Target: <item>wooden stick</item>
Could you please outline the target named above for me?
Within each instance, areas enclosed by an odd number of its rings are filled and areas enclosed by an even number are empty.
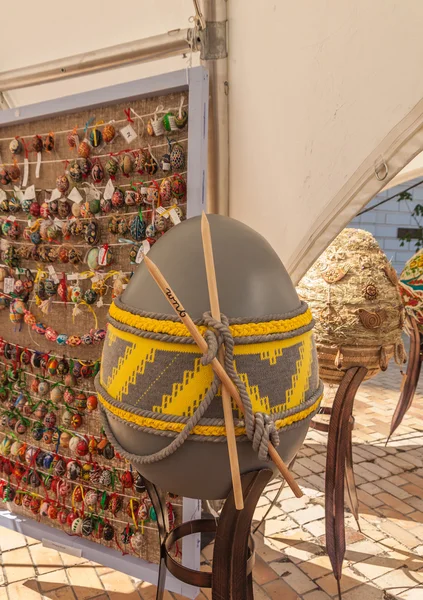
[[[237,447],[230,394],[226,386],[222,385],[222,401],[226,432],[228,449],[234,496],[235,506],[237,510],[242,510],[244,506]],[[212,317],[220,322],[220,309],[217,286],[212,244],[210,228],[207,218],[203,211],[201,225],[202,238],[209,294],[211,311]],[[219,350],[218,358],[221,365],[224,365],[224,350],[222,346]]]
[[[208,347],[205,340],[164,277],[156,265],[146,255],[143,260],[148,270],[171,305],[181,320],[185,325],[200,349],[204,353],[208,351]],[[302,497],[303,493],[285,464],[270,441],[269,440],[268,450],[270,457],[294,493],[297,498]],[[214,358],[211,365],[214,370],[223,384],[228,388],[232,398],[236,401],[238,407],[244,414],[244,409],[240,395],[238,390],[218,360]]]

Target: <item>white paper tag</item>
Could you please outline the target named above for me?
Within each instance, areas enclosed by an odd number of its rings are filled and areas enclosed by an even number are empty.
[[[56,217],[54,219],[54,224],[57,229],[62,229],[63,225],[63,221]]]
[[[28,158],[24,158],[24,172],[23,179],[22,183],[23,187],[26,187],[28,182],[29,172],[29,163]]]
[[[99,200],[101,196],[100,191],[94,188],[90,185],[88,186],[90,187],[85,188],[86,201],[89,201],[93,199]]]
[[[125,140],[129,143],[133,141],[137,138],[137,134],[131,125],[131,124],[126,125],[128,126],[123,127],[120,131],[121,134]]]
[[[140,264],[143,260],[145,255],[143,246],[139,246],[141,247],[139,248],[136,256],[135,261],[136,264]]]
[[[144,249],[144,255],[146,255],[149,251],[151,247],[149,241],[147,240],[143,240],[142,243],[142,245]]]
[[[107,257],[108,249],[104,246],[103,246],[99,249],[98,262],[99,266],[107,266]]]
[[[36,172],[36,178],[38,179],[40,176],[41,163],[42,157],[41,152],[38,152],[37,155]]]
[[[9,294],[14,292],[15,281],[14,278],[12,278],[6,277],[4,280],[4,287],[3,289],[4,293]]]
[[[33,185],[32,185],[25,189],[24,195],[24,199],[27,200],[31,200],[35,198],[36,196],[35,190],[35,186]]]
[[[168,171],[172,168],[171,167],[170,163],[166,162],[163,162],[162,165],[162,170],[164,171]]]
[[[7,196],[6,192],[2,189],[0,189],[0,201],[2,201],[7,198]]]
[[[180,217],[174,207],[169,210],[169,214],[172,221],[174,225],[181,223]]]
[[[164,212],[165,214],[165,208],[161,206],[159,206],[156,208],[156,212],[160,214],[161,216]]]
[[[147,192],[148,188],[144,186],[143,185],[140,189],[142,195],[143,193],[143,195],[147,194]]]
[[[10,215],[7,217],[7,221],[12,222],[12,223],[16,221],[16,216],[12,215]]]
[[[54,200],[58,199],[62,197],[62,193],[56,188],[54,189],[53,189],[50,197],[48,201],[47,199],[48,204]]]
[[[20,201],[22,201],[24,197],[23,192],[19,187],[15,185],[14,188],[14,194],[16,198]]]
[[[109,200],[112,198],[114,191],[114,186],[112,180],[109,179],[107,183],[104,191],[103,196],[105,200]]]
[[[82,549],[75,548],[50,540],[42,538],[42,544],[44,547],[52,549],[61,552],[77,557],[82,557]]]
[[[6,239],[0,239],[0,250],[5,251],[8,249],[9,245]]]
[[[66,275],[66,278],[69,280],[78,280],[79,278],[79,274],[77,273],[70,273]]]
[[[78,204],[82,202],[83,200],[82,196],[79,191],[75,186],[71,191],[68,196],[68,199]]]
[[[54,283],[59,284],[59,279],[55,270],[53,266],[52,265],[48,265],[48,267],[47,267],[51,277],[53,279]]]

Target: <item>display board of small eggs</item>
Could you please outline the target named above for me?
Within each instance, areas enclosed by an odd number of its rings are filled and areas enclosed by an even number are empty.
[[[141,477],[113,449],[102,430],[93,381],[99,369],[109,304],[123,291],[133,272],[153,244],[172,227],[185,218],[188,145],[188,93],[161,96],[0,128],[0,435],[0,500],[11,510],[73,534],[155,562],[159,560],[156,518]],[[169,494],[167,499],[170,522],[181,520],[182,500]]]

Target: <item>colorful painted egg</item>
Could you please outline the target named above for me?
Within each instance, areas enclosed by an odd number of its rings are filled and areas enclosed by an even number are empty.
[[[42,397],[47,396],[50,390],[50,386],[48,382],[46,381],[40,381],[38,388],[38,394]]]
[[[175,143],[172,148],[170,155],[170,160],[171,166],[174,171],[178,171],[183,169],[185,165],[185,152],[183,148],[179,143]]]
[[[53,443],[53,439],[54,431],[53,429],[48,429],[44,431],[43,436],[43,442],[48,445]]]
[[[119,167],[117,160],[111,157],[106,163],[105,168],[105,169],[107,173],[111,179],[114,179],[118,171]]]
[[[123,156],[122,154],[119,164],[121,170],[123,175],[125,176],[129,176],[133,170],[134,164],[133,159],[131,155],[127,153],[126,152]]]
[[[12,182],[16,183],[20,181],[21,176],[21,172],[19,167],[18,164],[15,164],[10,167],[9,172],[10,177],[12,181]]]
[[[81,426],[83,421],[82,416],[78,414],[74,414],[72,417],[71,424],[72,428],[76,430]]]
[[[94,215],[99,213],[101,209],[100,204],[100,200],[98,199],[91,199],[89,203],[89,208],[90,212]]]
[[[111,201],[114,208],[121,208],[124,204],[124,193],[118,188],[116,188],[112,196],[112,197]]]
[[[69,169],[69,175],[73,182],[78,183],[82,182],[82,171],[80,166],[78,162],[77,161],[73,161],[70,166]]]
[[[77,512],[72,511],[68,513],[67,517],[66,522],[69,527],[72,527],[74,520],[78,518],[78,516]]]
[[[43,147],[45,151],[50,152],[54,149],[54,138],[53,134],[48,134],[45,139],[43,143]]]
[[[91,172],[92,168],[92,162],[87,158],[81,158],[79,162],[79,163],[83,178],[87,178]]]
[[[102,143],[102,139],[103,139],[101,131],[97,128],[93,128],[90,133],[90,144],[95,148],[97,148]]]
[[[11,183],[11,177],[8,170],[6,168],[2,167],[1,169],[0,167],[0,184],[3,185],[7,185]]]
[[[69,512],[68,510],[64,508],[59,511],[57,517],[58,520],[61,525],[65,525],[67,522],[67,518],[69,514]]]
[[[9,211],[12,213],[16,213],[20,211],[21,209],[21,204],[18,198],[17,198],[13,196],[9,199]]]
[[[69,181],[66,175],[59,175],[56,179],[56,188],[63,194],[64,194],[68,191],[69,187]]]
[[[102,213],[104,214],[108,214],[111,212],[112,208],[112,203],[110,199],[107,199],[103,197],[100,200],[100,208]]]
[[[40,206],[37,201],[36,202],[35,200],[31,202],[29,211],[31,215],[35,217],[39,217],[40,215]]]
[[[22,153],[23,147],[22,143],[19,139],[15,138],[10,142],[9,147],[10,152],[14,155],[18,155]]]
[[[90,154],[90,147],[88,143],[84,141],[80,143],[78,147],[78,155],[82,158],[88,158]]]
[[[98,243],[99,239],[100,231],[98,221],[92,220],[87,223],[84,234],[84,238],[87,244],[92,245]]]
[[[176,126],[180,129],[184,128],[188,121],[188,114],[186,110],[180,110],[178,114],[178,115],[175,116],[175,120]]]
[[[43,465],[42,465],[44,469],[49,470],[53,462],[54,458],[52,454],[48,453],[46,453],[43,458]]]
[[[170,177],[165,177],[167,178],[163,179],[160,185],[160,198],[163,206],[169,206],[172,200],[172,181]]]
[[[53,428],[55,426],[57,418],[55,413],[54,412],[50,412],[46,414],[46,415],[43,422],[45,427],[49,428]]]
[[[186,193],[186,182],[181,176],[176,174],[171,179],[171,191],[173,197],[179,200],[184,200]]]
[[[146,226],[146,222],[140,218],[140,215],[135,215],[130,223],[130,229],[131,237],[136,241],[140,241],[145,238]]]
[[[17,435],[22,435],[26,433],[27,429],[27,425],[21,420],[17,421],[17,422],[15,426],[15,433],[19,434]]]
[[[71,528],[73,534],[77,535],[81,535],[82,532],[83,522],[82,518],[78,517],[73,520]]]
[[[156,213],[154,220],[154,226],[157,231],[161,232],[166,231],[167,227],[167,221],[164,216],[158,213]]]
[[[104,170],[100,162],[96,162],[93,166],[91,173],[91,175],[93,182],[97,184],[102,182],[102,181],[104,177]]]
[[[103,533],[103,539],[106,541],[112,541],[114,538],[114,529],[112,525],[108,523],[104,526]]]
[[[88,453],[88,444],[86,440],[84,439],[79,439],[79,440],[76,447],[76,452],[77,456],[82,457],[86,456]]]
[[[92,533],[94,528],[93,521],[91,517],[84,517],[81,531],[84,536],[90,536]]]
[[[58,216],[62,219],[64,219],[68,217],[71,213],[71,207],[70,203],[66,200],[61,199],[59,200],[58,209]]]
[[[109,143],[114,139],[115,135],[115,128],[112,124],[108,123],[103,128],[102,132],[103,140],[107,143]]]
[[[141,196],[140,196],[139,192],[138,192],[134,190],[129,190],[125,192],[125,205],[130,206],[134,206],[140,204],[141,200]]]
[[[67,343],[68,337],[66,334],[60,334],[57,336],[57,340],[56,340],[59,345],[64,345]]]
[[[159,186],[157,182],[153,181],[149,185],[147,189],[147,197],[146,202],[151,205],[155,206],[159,206],[160,194],[160,190]]]
[[[144,164],[145,172],[149,175],[154,175],[158,170],[158,163],[154,157],[153,157],[150,152]]]
[[[178,128],[176,124],[176,122],[175,115],[171,112],[169,112],[164,115],[163,119],[163,123],[165,130],[169,132],[172,131],[176,131]]]
[[[91,394],[87,399],[87,407],[89,411],[90,412],[91,412],[97,408],[98,402],[97,398],[96,396]]]
[[[98,298],[98,296],[94,289],[88,289],[84,294],[84,299],[87,304],[91,305],[95,303]]]
[[[66,448],[68,448],[71,437],[71,435],[67,432],[62,432],[61,435],[60,439],[60,443],[61,447]]]
[[[39,441],[42,439],[44,430],[42,424],[35,424],[33,428],[31,433],[33,438],[35,441]]]
[[[34,497],[31,499],[30,505],[30,509],[33,514],[38,514],[41,504],[40,498]]]

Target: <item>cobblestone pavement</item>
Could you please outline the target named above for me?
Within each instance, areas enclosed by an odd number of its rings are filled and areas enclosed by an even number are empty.
[[[423,423],[421,417],[423,405],[423,380],[412,407],[393,440],[385,447],[389,425],[398,396],[401,377],[397,369],[392,368],[388,372],[361,386],[355,402],[354,460],[360,507],[361,533],[351,514],[347,513],[347,547],[342,582],[343,600],[423,600]],[[297,500],[287,488],[256,535],[257,559],[254,573],[255,600],[327,600],[336,597],[336,586],[324,545],[324,482],[326,434],[311,430],[295,464],[295,475],[305,494],[304,498]],[[67,600],[87,600],[92,598],[118,600],[155,600],[155,587],[94,563],[45,548],[36,540],[0,528],[1,569],[0,574],[0,600],[35,600],[41,598]],[[260,521],[279,489],[280,481],[273,481],[266,489],[259,503],[255,516],[256,521]],[[211,545],[203,551],[202,569],[208,570],[213,549]],[[204,589],[198,599],[212,598],[210,592]],[[177,595],[166,593],[166,600],[181,598]]]

